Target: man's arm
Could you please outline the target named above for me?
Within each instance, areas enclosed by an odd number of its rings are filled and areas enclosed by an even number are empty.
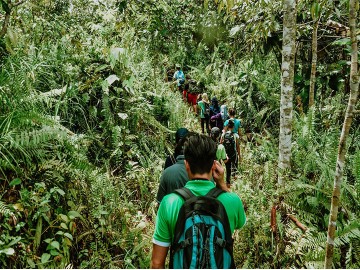
[[[153,244],[153,249],[152,253],[151,266],[152,269],[164,269],[165,267],[165,262],[167,254],[169,247],[163,247],[156,244]]]

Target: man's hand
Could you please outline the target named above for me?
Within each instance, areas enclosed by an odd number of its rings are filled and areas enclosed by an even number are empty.
[[[226,185],[224,181],[224,169],[221,164],[217,161],[215,159],[213,167],[212,175],[217,187],[224,190],[225,191],[230,191],[228,187]]]

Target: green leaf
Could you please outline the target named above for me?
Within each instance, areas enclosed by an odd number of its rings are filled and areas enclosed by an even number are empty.
[[[47,253],[43,253],[41,257],[41,263],[44,264],[48,262],[51,256],[51,255]]]
[[[13,248],[7,248],[0,250],[0,254],[5,254],[9,256],[13,255],[15,252]]]
[[[337,45],[341,46],[346,45],[350,45],[351,43],[350,38],[344,38],[342,39],[337,40],[333,42],[332,41],[332,45]]]
[[[73,219],[77,217],[81,217],[81,214],[76,211],[70,211],[69,210],[68,215],[70,218],[71,219]]]
[[[9,186],[15,186],[20,184],[21,183],[21,179],[20,178],[16,178],[12,180],[9,184]]]
[[[110,65],[112,69],[114,68],[117,61],[119,60],[119,56],[124,55],[125,53],[125,49],[123,48],[111,48],[110,51]]]
[[[49,244],[52,240],[52,238],[48,238],[43,241]]]
[[[33,260],[29,258],[27,258],[27,262],[31,268],[35,268],[36,266]]]
[[[11,241],[11,242],[6,245],[9,246],[9,247],[15,244],[21,240],[21,237],[16,237],[16,238]]]
[[[55,188],[56,191],[62,196],[66,195],[65,194],[65,193],[62,189],[58,188]]]
[[[56,250],[60,250],[60,246],[59,242],[55,241],[53,241],[50,243],[50,247],[51,245],[52,247],[58,249]]]
[[[73,240],[73,236],[69,233],[66,233],[63,235],[72,240]]]
[[[240,26],[238,25],[234,27],[230,30],[230,37],[233,37],[239,30],[240,32]]]
[[[314,2],[311,8],[311,15],[313,20],[317,20],[319,18],[320,12],[320,6],[318,2]]]
[[[119,80],[118,76],[117,76],[113,74],[111,75],[110,76],[106,78],[107,83],[108,81],[108,86],[112,85],[114,82]]]
[[[63,221],[68,222],[69,222],[69,220],[68,216],[64,215],[65,214],[60,214],[60,217]]]
[[[61,223],[60,226],[62,228],[66,230],[68,230],[68,228],[66,224],[65,223]]]
[[[52,256],[56,256],[60,254],[59,252],[53,249],[51,251],[50,249],[50,253]]]

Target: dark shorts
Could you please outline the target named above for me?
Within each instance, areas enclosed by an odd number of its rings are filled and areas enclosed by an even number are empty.
[[[197,94],[189,93],[188,92],[187,100],[188,98],[188,103],[190,103],[192,105],[196,105],[197,103]]]

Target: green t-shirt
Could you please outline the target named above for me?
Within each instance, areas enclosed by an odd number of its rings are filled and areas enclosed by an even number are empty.
[[[206,107],[205,109],[205,102],[206,101],[202,100],[198,102],[198,106],[200,107],[200,118],[205,118],[205,115],[204,115]]]
[[[153,243],[167,248],[171,243],[174,237],[174,233],[175,227],[181,206],[183,205],[183,200],[179,195],[172,193],[164,197],[159,208],[156,219],[155,230],[153,237]],[[245,225],[246,217],[242,201],[236,193],[225,192],[219,195],[218,199],[224,206],[228,216],[230,225],[231,235],[235,229],[239,229]],[[206,180],[191,180],[186,183],[185,187],[191,190],[194,195],[198,196],[207,194],[215,185],[213,182]]]
[[[226,151],[224,145],[220,144],[218,144],[218,146],[216,154],[216,158],[218,161],[222,160],[226,160],[227,158]]]

